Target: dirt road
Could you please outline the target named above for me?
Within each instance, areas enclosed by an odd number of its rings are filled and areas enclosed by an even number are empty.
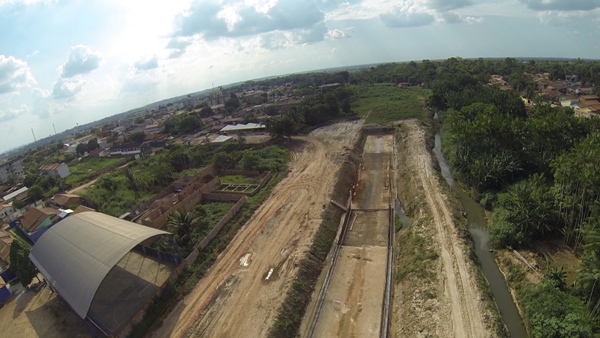
[[[321,221],[323,206],[329,203],[330,191],[346,153],[351,148],[361,126],[361,120],[337,124],[315,130],[310,136],[296,139],[299,143],[293,153],[292,172],[275,187],[271,196],[255,213],[251,219],[240,231],[204,277],[184,300],[180,302],[151,337],[265,337],[272,323],[296,272],[298,263],[312,242],[312,238]]]
[[[494,336],[486,324],[486,316],[481,292],[476,284],[474,268],[466,253],[466,244],[458,236],[452,216],[445,197],[441,192],[438,177],[433,171],[431,156],[426,150],[424,130],[414,121],[408,121],[403,123],[407,133],[404,150],[406,154],[404,163],[399,163],[399,169],[412,176],[410,184],[414,184],[415,198],[423,200],[422,207],[417,212],[426,215],[425,221],[417,224],[424,229],[411,229],[411,231],[421,231],[433,237],[433,248],[439,258],[434,261],[437,278],[432,279],[434,288],[438,291],[434,306],[423,306],[416,300],[424,291],[418,287],[413,291],[412,304],[397,304],[398,311],[411,317],[410,312],[429,311],[416,316],[424,320],[433,319],[433,323],[425,323],[419,331],[415,332],[411,326],[419,326],[409,320],[396,320],[395,325],[396,336],[401,337],[423,336],[429,334],[441,337],[489,337]],[[402,293],[404,288],[411,287],[406,285],[399,285],[397,293]],[[400,189],[410,189],[410,187],[400,187]],[[436,298],[435,292],[430,298]]]

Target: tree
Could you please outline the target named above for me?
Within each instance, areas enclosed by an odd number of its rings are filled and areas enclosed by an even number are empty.
[[[192,235],[193,237],[194,228],[199,220],[193,213],[186,211],[177,211],[169,215],[167,222],[167,228],[173,235],[175,242],[183,254],[187,254],[192,250],[193,246]]]
[[[261,159],[255,152],[251,150],[247,150],[242,157],[238,164],[241,169],[244,170],[256,170],[259,163]]]
[[[278,114],[279,113],[277,107],[274,105],[266,105],[268,106],[264,107],[264,113],[269,116],[273,116]]]
[[[32,174],[28,174],[24,177],[23,182],[23,184],[27,187],[31,187],[35,184],[38,179],[39,176]]]
[[[129,135],[128,138],[128,142],[136,143],[140,143],[144,141],[146,136],[144,132],[140,131],[141,132],[135,132]]]
[[[44,194],[44,192],[42,188],[38,185],[32,185],[28,190],[28,197],[31,202],[34,202],[39,200],[43,198]]]
[[[234,160],[232,158],[227,152],[223,151],[220,152],[215,154],[212,162],[214,166],[220,169],[230,169],[234,168],[235,164]]]
[[[138,182],[134,174],[133,168],[127,167],[124,172],[125,177],[128,184],[130,188],[134,193],[136,198],[139,199],[140,197],[140,188]]]
[[[85,155],[85,154],[88,150],[87,144],[83,143],[81,143],[77,145],[76,149],[76,153],[81,156]]]
[[[183,151],[184,150],[180,148],[175,151],[172,152],[169,157],[169,163],[172,168],[177,172],[182,172],[185,168],[189,166],[190,160],[189,156]]]
[[[295,134],[296,127],[296,123],[292,117],[288,115],[285,115],[280,117],[271,118],[266,121],[267,130],[272,137],[280,139],[284,137],[290,137]]]
[[[209,117],[214,115],[215,114],[211,107],[207,105],[208,106],[203,107],[200,111],[200,117],[203,118]]]
[[[94,139],[90,139],[87,144],[87,150],[88,152],[96,149],[99,148],[99,145],[96,138],[92,138]]]
[[[143,117],[140,116],[138,117],[133,121],[137,124],[141,124],[144,123],[145,119]]]
[[[37,271],[35,267],[29,258],[30,249],[24,244],[19,241],[21,240],[13,240],[10,249],[9,257],[10,261],[10,268],[15,274],[19,279],[22,285],[26,287],[32,282],[33,278],[37,276]]]

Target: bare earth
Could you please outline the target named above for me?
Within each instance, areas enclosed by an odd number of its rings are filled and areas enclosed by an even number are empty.
[[[206,275],[186,298],[177,305],[151,337],[265,337],[273,321],[297,270],[296,266],[312,242],[312,238],[321,221],[323,206],[329,203],[331,189],[336,179],[336,175],[347,152],[351,148],[363,121],[355,121],[336,124],[316,130],[308,137],[295,138],[301,144],[294,150],[290,174],[275,187],[270,197],[255,213],[251,219],[239,232]]]
[[[9,302],[0,309],[0,337],[23,338],[46,337],[68,338],[66,337],[91,337],[93,330],[87,324],[83,323],[73,311],[65,304],[59,302],[55,293],[50,293],[48,285],[39,291],[24,291],[13,296]]]
[[[399,163],[398,169],[409,174],[412,187],[400,187],[400,189],[413,189],[418,192],[414,198],[423,200],[422,207],[418,212],[420,216],[416,226],[423,229],[411,229],[411,231],[421,231],[433,238],[433,247],[439,258],[435,261],[437,278],[433,278],[433,287],[437,292],[437,298],[430,301],[424,301],[422,296],[427,283],[415,286],[399,284],[396,288],[394,333],[396,337],[421,337],[425,336],[452,337],[493,337],[492,333],[486,324],[486,317],[481,293],[476,283],[474,268],[466,253],[466,244],[458,237],[450,210],[445,197],[441,192],[438,177],[433,171],[431,156],[426,149],[424,131],[414,120],[403,122],[407,130],[406,158],[404,163]],[[404,300],[405,304],[399,304],[399,299]],[[411,316],[416,321],[411,321]]]

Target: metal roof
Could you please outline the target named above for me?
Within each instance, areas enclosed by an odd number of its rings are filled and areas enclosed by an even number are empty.
[[[223,135],[219,135],[219,136],[215,138],[215,139],[210,142],[212,143],[222,143],[232,139],[234,137]]]
[[[4,200],[7,201],[8,201],[23,193],[27,191],[28,189],[27,187],[23,187],[3,197]]]
[[[228,125],[221,129],[221,132],[230,131],[253,130],[251,129],[262,129],[266,128],[266,126],[260,123],[247,123],[249,124],[244,124]]]
[[[29,256],[34,264],[52,286],[81,318],[85,318],[98,288],[110,270],[136,245],[145,240],[156,235],[167,234],[167,232],[116,218],[105,214],[90,211],[72,215],[59,222],[44,233],[40,239],[36,242]]]

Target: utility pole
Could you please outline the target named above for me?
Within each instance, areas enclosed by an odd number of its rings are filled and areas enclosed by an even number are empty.
[[[31,128],[32,134],[33,134],[34,142],[34,143],[37,142],[33,128]]]

